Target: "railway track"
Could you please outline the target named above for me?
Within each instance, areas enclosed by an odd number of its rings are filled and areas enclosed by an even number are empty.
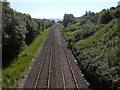
[[[61,47],[62,47],[66,57],[67,61],[69,65],[72,76],[75,84],[77,90],[78,89],[79,90],[79,86],[76,78],[74,74],[73,70],[71,66],[71,64],[67,55],[66,50],[65,52],[65,48],[63,44],[64,43],[60,43]],[[59,42],[62,42],[58,34],[57,32],[57,37]],[[60,58],[61,66],[61,70],[63,73],[62,62]],[[64,88],[67,88],[65,87],[65,83],[64,74],[63,76]]]
[[[37,78],[35,84],[34,88],[35,90],[38,86],[39,81],[43,67],[44,63],[45,63],[45,59],[47,52],[48,47],[46,47],[46,49],[45,53],[43,57],[43,60],[41,64]],[[47,80],[48,84],[47,86],[49,89],[49,84],[50,76],[49,74],[48,76],[48,82]],[[52,56],[51,56],[49,64],[50,68],[51,67],[51,64]],[[49,73],[50,75],[50,70],[49,68]],[[51,53],[52,55],[52,50],[51,49]]]
[[[60,52],[58,51],[59,58],[61,70],[62,76],[63,86],[64,90],[66,87],[65,84],[66,86],[65,81],[65,80],[63,68],[63,63],[61,59]],[[59,44],[58,45],[59,47]]]
[[[72,51],[68,49],[67,44],[62,36],[60,32],[60,30],[58,30],[59,35],[58,35],[61,41],[62,45],[65,55],[67,58],[66,57],[68,64],[69,64],[72,75],[72,76],[74,79],[75,85],[76,83],[76,88],[79,89],[84,88],[88,88],[90,84],[88,83],[84,77],[84,76],[81,71],[77,65],[76,59],[75,58],[71,52]]]
[[[68,57],[68,53],[65,43],[64,45],[64,41],[61,37],[61,35],[58,27],[61,27],[58,25],[56,25],[50,32],[48,37],[46,41],[47,41],[43,48],[44,48],[42,53],[40,57],[43,57],[38,60],[40,64],[39,65],[38,71],[36,71],[36,77],[33,77],[33,80],[28,78],[28,81],[26,82],[34,81],[34,83],[26,83],[26,87],[29,88],[30,85],[34,85],[31,87],[35,89],[34,90],[38,88],[43,88],[47,89],[56,88],[63,88],[64,90],[68,88],[73,88],[79,90],[79,88],[88,88],[88,85],[84,82],[84,78],[81,75],[80,72],[75,73],[76,71],[75,72],[76,67],[73,67],[75,62],[71,62],[70,55]],[[34,76],[34,73],[30,73],[30,77]],[[79,81],[78,77],[81,76],[80,79]],[[35,70],[34,68],[33,70]],[[79,75],[76,75],[77,74]],[[83,83],[80,83],[81,82]],[[81,85],[82,84],[84,85]]]
[[[49,36],[48,40],[49,39],[45,50],[45,53],[42,59],[42,61],[40,66],[39,71],[37,76],[37,78],[35,82],[35,85],[34,85],[34,90],[37,88],[49,88],[49,84],[50,84],[50,72],[51,72],[52,53],[53,53],[53,42],[55,41],[53,39],[51,35]],[[45,69],[48,69],[48,73],[46,73],[47,75],[46,77],[47,77],[47,79],[46,82],[44,82],[46,85],[44,85],[43,86],[40,84],[40,81],[43,81],[41,80],[42,74],[44,72]],[[46,63],[50,63],[48,65],[50,67],[46,68],[44,66]],[[51,54],[48,56],[48,59],[45,58],[47,57],[47,54]],[[48,60],[48,62],[45,61]],[[47,51],[49,51],[48,53]],[[42,84],[43,82],[41,82]],[[52,33],[53,33],[53,32]],[[48,49],[49,49],[49,50]],[[44,68],[45,68],[45,69]],[[44,70],[43,70],[44,69]]]

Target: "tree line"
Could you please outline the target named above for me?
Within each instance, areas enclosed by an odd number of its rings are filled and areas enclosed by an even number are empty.
[[[42,31],[43,33],[45,29],[53,25],[54,23],[54,21],[52,21],[45,19],[39,19],[33,18],[28,14],[23,14],[14,10],[10,7],[10,3],[8,2],[2,2],[2,64],[3,68],[9,66],[9,65],[17,56],[25,45],[30,45],[35,38],[36,36],[41,34]]]

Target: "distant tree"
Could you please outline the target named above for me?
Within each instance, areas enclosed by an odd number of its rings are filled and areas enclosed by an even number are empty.
[[[63,22],[61,21],[56,22],[60,24]]]
[[[113,10],[116,8],[114,7],[109,8],[112,10]]]
[[[45,29],[53,25],[53,22],[47,19],[43,19],[44,25],[44,27]]]
[[[94,16],[96,14],[93,12],[90,11],[90,9],[88,13],[86,10],[85,16]]]
[[[102,12],[106,11],[106,9],[103,9]]]
[[[26,22],[26,26],[27,32],[25,36],[26,38],[25,37],[25,42],[28,46],[31,42],[32,44],[32,42],[36,36],[37,36],[38,32],[37,28],[36,28],[34,20],[32,19],[30,15],[27,15],[25,19]]]
[[[114,16],[116,17],[114,18],[120,19],[120,8],[117,8],[117,9]]]
[[[112,20],[112,16],[110,15],[109,11],[105,11],[101,16],[100,19],[100,23],[105,24],[106,24]]]
[[[68,24],[71,23],[72,23],[72,22],[74,18],[73,14],[65,14],[63,20],[63,24],[66,28]]]
[[[50,21],[54,24],[55,24],[55,21],[54,20]]]

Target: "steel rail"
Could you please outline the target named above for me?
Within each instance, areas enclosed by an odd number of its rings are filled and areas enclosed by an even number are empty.
[[[51,62],[52,64],[53,54],[53,45],[54,41],[52,39],[52,44],[51,49],[50,56],[49,69],[48,77],[47,84],[47,89],[51,88],[50,87],[50,82],[51,70],[52,65]]]
[[[58,49],[58,53],[59,59],[61,66],[62,77],[63,85],[64,90],[65,90],[66,86],[65,88],[66,83],[65,85],[65,80],[63,68],[63,64],[60,56],[59,48]],[[57,32],[58,42],[60,39],[58,35],[58,34]],[[57,48],[59,46],[60,48],[61,42],[60,45],[57,43]]]
[[[73,70],[69,59],[65,50],[65,48],[63,44],[61,44],[62,47],[66,57],[68,63],[70,68],[71,74],[72,72],[72,76],[73,78],[77,89],[79,90],[79,86],[76,78]],[[61,42],[63,41],[61,40],[60,38]]]
[[[42,59],[42,60],[39,70],[36,81],[34,86],[34,90],[36,89],[38,84],[41,73],[45,60],[46,54],[47,56],[47,51],[50,44],[48,43],[52,40],[49,40],[47,45],[45,49],[45,53]],[[50,39],[49,37],[48,39]]]

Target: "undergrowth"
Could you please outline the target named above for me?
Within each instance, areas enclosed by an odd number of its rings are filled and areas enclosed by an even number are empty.
[[[38,50],[40,51],[41,48],[43,43],[47,36],[49,32],[52,28],[52,27],[45,30],[43,31],[45,32],[41,32],[41,35],[38,35],[32,43],[28,46],[26,45],[15,60],[13,60],[13,61],[9,67],[2,71],[2,87],[5,88],[16,88],[19,81],[19,80],[23,78],[25,74],[28,70],[28,68],[31,64],[34,58],[35,60],[36,56],[37,58]]]

